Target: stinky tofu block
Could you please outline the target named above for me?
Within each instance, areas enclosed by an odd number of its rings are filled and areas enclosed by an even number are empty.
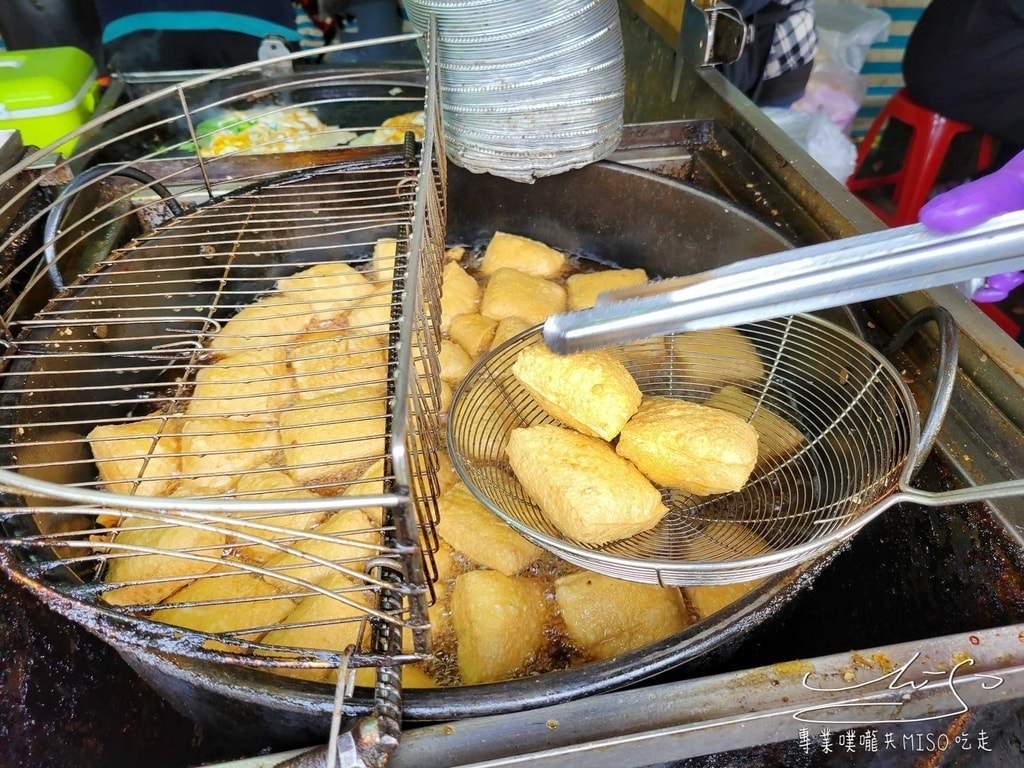
[[[265,568],[281,575],[278,585],[281,590],[291,592],[306,588],[303,583],[318,584],[342,576],[354,579],[365,570],[366,561],[377,555],[382,545],[379,529],[361,509],[335,511],[302,536],[287,542],[290,551],[280,550],[264,562]]]
[[[256,466],[239,478],[234,490],[234,496],[242,500],[286,498],[320,498],[314,493],[296,484],[289,474],[269,463],[264,463]],[[295,495],[300,491],[302,495]]]
[[[278,281],[278,292],[298,298],[310,305],[312,309],[311,322],[316,323],[332,322],[342,316],[358,302],[378,290],[365,275],[344,261],[332,261],[308,267]]]
[[[341,652],[358,642],[362,625],[369,616],[367,610],[372,604],[372,596],[367,594],[362,584],[340,575],[333,575],[320,583],[323,588],[330,591],[330,595],[319,593],[301,598],[293,610],[282,619],[281,625],[265,634],[262,643],[295,648],[329,650]],[[369,636],[368,626],[365,635]]]
[[[437,464],[437,468],[435,474],[438,485],[438,492],[442,494],[459,482],[459,476],[455,468],[451,458],[447,451],[443,449],[437,451],[434,455]]]
[[[385,477],[385,462],[382,457],[370,464],[357,476],[345,484],[341,496],[354,497],[374,495],[383,495],[389,491],[390,486]],[[375,526],[380,527],[384,520],[384,510],[380,507],[367,506],[360,508]]]
[[[495,329],[494,337],[491,342],[490,349],[493,349],[508,340],[531,328],[535,325],[522,318],[516,317],[506,317],[499,320]]]
[[[687,599],[700,620],[713,615],[741,598],[763,582],[763,578],[754,580],[728,584],[701,586],[689,586],[684,588]]]
[[[541,556],[542,550],[525,538],[483,505],[461,481],[438,498],[439,521],[437,525],[437,533],[454,549],[462,553],[474,562],[510,576],[521,572]]]
[[[439,405],[438,414],[445,415],[449,412],[454,396],[454,387],[448,382],[440,381],[437,390]]]
[[[510,317],[520,317],[532,325],[540,325],[551,315],[565,310],[566,296],[564,287],[554,281],[524,273],[514,269],[504,268],[497,270],[489,279],[480,302],[480,314],[498,321]]]
[[[366,276],[375,286],[375,290],[383,290],[389,294],[393,288],[393,282],[398,256],[398,241],[394,238],[383,237],[376,240],[372,255],[371,267]]]
[[[179,482],[181,469],[180,444],[178,433],[180,422],[177,418],[154,415],[131,421],[97,426],[88,433],[87,437],[104,490],[116,493],[145,496],[164,496]]]
[[[276,425],[263,421],[244,419],[231,419],[218,416],[185,417],[181,429],[180,438],[182,482],[179,488],[182,492],[193,495],[214,495],[229,491],[250,470],[271,460],[280,447],[280,439]]]
[[[678,588],[630,582],[587,571],[581,571],[558,578],[555,583],[556,602],[571,642],[590,660],[606,659],[657,641],[681,631],[690,623],[685,601]]]
[[[574,274],[567,278],[566,285],[568,310],[573,311],[593,307],[599,294],[606,291],[633,286],[646,282],[648,278],[646,271],[642,269],[609,269],[594,272]]]
[[[512,429],[506,450],[513,473],[550,522],[565,535],[580,542],[600,544],[634,535],[655,526],[667,511],[660,493],[637,468],[617,454],[608,443],[569,429],[550,424],[539,424],[532,427]]]
[[[449,329],[449,336],[471,359],[476,360],[491,347],[498,324],[497,321],[477,313],[470,313],[453,316]]]
[[[541,242],[523,236],[497,231],[488,243],[481,261],[481,270],[484,275],[490,276],[500,269],[509,268],[534,276],[553,279],[563,273],[567,265],[567,259],[564,253],[560,252]]]
[[[150,604],[160,602],[198,577],[218,566],[216,561],[229,540],[226,533],[176,524],[164,524],[139,518],[127,518],[121,529],[114,533],[104,581],[114,585],[123,582],[136,582],[112,587],[104,591],[102,599],[113,605]],[[133,548],[159,550],[168,554],[134,551]]]
[[[441,341],[439,352],[440,379],[454,386],[463,380],[474,364],[474,360],[457,344],[447,339]]]
[[[493,570],[472,570],[456,578],[451,597],[451,617],[457,640],[458,665],[463,684],[470,685],[499,681],[524,675],[546,642],[544,631],[547,613],[544,589],[540,583],[523,577],[510,577]]]
[[[480,302],[482,290],[477,280],[471,275],[456,261],[449,261],[444,266],[442,272],[442,282],[440,303],[441,313],[441,332],[447,333],[453,318],[458,315],[467,314],[476,312]]]
[[[295,609],[297,603],[281,593],[279,589],[255,573],[237,569],[225,564],[191,583],[168,598],[163,605],[172,607],[158,609],[152,617],[164,623],[212,634],[250,630],[260,630],[246,639],[256,639],[267,627],[275,625]]]
[[[240,352],[286,343],[302,332],[312,319],[313,307],[299,296],[272,294],[241,309],[218,331],[211,338],[207,346],[211,351]]]
[[[677,358],[676,373],[697,392],[702,390],[710,394],[727,384],[741,384],[759,381],[764,377],[764,365],[760,355],[751,340],[737,329],[727,327],[676,334],[668,339],[669,352]]]
[[[238,417],[274,422],[279,411],[289,403],[294,396],[295,385],[281,348],[269,347],[261,351],[248,351],[236,352],[200,369],[196,375],[194,389],[186,409],[188,416],[207,416]]]
[[[303,511],[299,512],[237,512],[232,516],[239,522],[232,528],[247,535],[275,541],[281,540],[289,543],[322,521],[328,514],[322,511]],[[267,464],[262,464],[249,471],[239,479],[233,491],[233,497],[243,501],[296,499],[301,500],[313,500],[321,498],[312,491],[298,486],[287,472]],[[246,540],[237,547],[240,556],[247,560],[262,563],[281,552],[278,548]],[[246,525],[241,521],[250,521],[253,525]],[[270,526],[288,531],[273,530]]]
[[[642,394],[634,379],[624,365],[607,352],[599,350],[565,355],[556,354],[541,343],[522,348],[511,368],[515,377],[547,413],[565,425],[591,436],[612,440],[637,410],[642,400]]]
[[[392,306],[394,297],[391,293],[379,292],[371,295],[354,304],[346,315],[345,329],[354,334],[375,334],[387,338],[392,317]]]
[[[654,482],[663,486],[677,488],[701,496],[737,491],[745,485],[757,461],[758,441],[757,433],[749,423],[735,414],[675,398],[661,397],[648,397],[620,433],[616,449],[619,454],[634,463],[640,471]]]
[[[401,682],[403,689],[414,689],[435,688],[439,687],[438,682],[419,666],[409,663],[401,665]],[[355,685],[358,687],[373,688],[376,681],[376,670],[372,667],[361,667],[355,670]],[[337,670],[330,670],[324,680],[328,682],[336,681],[337,675]]]
[[[795,454],[806,442],[804,435],[786,419],[763,406],[759,407],[757,399],[732,385],[727,385],[705,401],[703,405],[734,413],[748,421],[758,434],[759,458],[783,458]]]
[[[297,483],[310,484],[331,479],[342,481],[355,479],[384,454],[386,427],[386,402],[375,387],[356,386],[303,402],[281,413],[279,422],[285,469]]]
[[[337,329],[304,332],[288,348],[288,359],[300,399],[313,399],[329,393],[333,389],[376,383],[380,388],[382,398],[386,390],[388,355],[386,341],[382,335],[357,332],[347,333]]]

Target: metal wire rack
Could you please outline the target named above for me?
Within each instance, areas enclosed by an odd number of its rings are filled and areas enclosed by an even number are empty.
[[[29,153],[0,177],[6,195],[3,291],[3,362],[0,380],[1,562],[5,570],[58,610],[98,633],[134,628],[174,652],[326,682],[338,667],[378,667],[378,675],[428,653],[436,462],[440,442],[437,328],[445,213],[445,166],[432,67],[373,71],[314,68],[312,51],[201,76],[108,110],[75,132],[72,157],[53,159],[51,146]]]

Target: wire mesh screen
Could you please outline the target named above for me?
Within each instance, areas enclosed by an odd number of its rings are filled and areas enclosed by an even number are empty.
[[[22,218],[3,247],[21,255],[6,273],[5,353],[0,382],[0,480],[4,493],[2,556],[7,569],[96,628],[109,616],[165,625],[180,647],[315,680],[328,680],[343,656],[355,668],[420,657],[429,651],[429,605],[439,404],[436,324],[444,234],[444,163],[430,71],[293,73],[284,80],[253,65],[179,84],[112,111],[84,127],[72,159],[38,171],[41,153],[12,169],[4,178]]]
[[[850,536],[890,494],[894,493],[915,450],[919,426],[915,404],[898,371],[882,355],[851,334],[813,316],[794,316],[731,328],[678,334],[608,348],[604,353],[634,381],[645,400],[643,418],[656,427],[640,436],[644,455],[629,451],[621,434],[610,462],[589,442],[561,437],[568,420],[533,385],[524,363],[530,351],[544,344],[538,327],[511,340],[471,371],[455,394],[451,411],[450,451],[458,472],[490,509],[541,546],[594,571],[641,582],[683,585],[725,584],[759,578],[806,561]],[[627,530],[620,519],[612,536],[577,518],[599,518],[605,496],[642,506],[619,453],[629,455],[652,480],[653,515]],[[533,459],[562,485],[534,483],[527,467],[515,464],[512,443],[535,430],[546,444],[557,439],[576,449],[559,458],[538,445]],[[746,430],[755,449],[742,481],[724,477]],[[572,388],[576,403],[595,398],[608,410],[614,406],[607,377],[590,390],[581,381]],[[577,369],[590,364],[589,352],[566,358]],[[579,510],[565,496],[587,500]]]

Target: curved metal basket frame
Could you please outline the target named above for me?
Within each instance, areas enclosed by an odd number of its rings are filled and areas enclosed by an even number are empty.
[[[3,320],[4,376],[21,351],[20,337],[43,324],[51,292],[58,302],[105,265],[91,258],[82,263],[84,246],[103,241],[128,222],[136,228],[124,254],[113,241],[115,258],[131,259],[132,248],[191,211],[216,208],[223,202],[282,180],[303,178],[323,167],[363,169],[407,165],[393,191],[404,207],[405,248],[397,254],[389,356],[388,450],[383,492],[311,499],[261,500],[150,497],[112,493],[75,482],[51,482],[46,468],[27,472],[15,464],[0,468],[0,483],[7,502],[0,519],[8,535],[0,540],[0,565],[58,610],[102,636],[111,626],[143,621],[148,632],[164,633],[172,653],[222,659],[247,666],[320,669],[369,666],[383,670],[428,654],[430,642],[427,608],[431,598],[431,549],[437,546],[433,443],[436,439],[437,363],[434,345],[444,238],[446,169],[438,106],[436,63],[430,55],[426,69],[402,68],[387,72],[341,69],[294,72],[292,68],[343,45],[201,75],[109,110],[53,145],[29,153],[0,178],[9,194],[5,214],[30,211],[12,226],[2,248],[22,256],[0,283],[10,299]],[[227,531],[300,558],[306,555],[290,543],[296,534],[280,523],[239,529],[237,515],[297,515],[370,508],[384,510],[385,522],[377,532],[380,544],[367,550],[364,573],[355,574],[343,563],[311,561],[363,579],[365,589],[380,599],[364,611],[374,638],[370,644],[343,653],[262,646],[242,634],[207,635],[145,620],[145,613],[103,604],[96,582],[83,581],[77,574],[103,567],[104,550],[90,541],[96,517],[108,514],[160,524]],[[200,124],[208,115],[264,103],[272,110],[348,108],[397,114],[421,109],[425,114],[422,141],[391,146],[337,147],[209,157],[200,150]],[[152,133],[180,138],[142,145],[129,160],[105,161],[110,152]],[[346,136],[372,133],[380,121],[328,127]],[[345,594],[295,579],[308,592],[346,601]],[[53,160],[52,151],[72,138],[78,146],[71,158]],[[402,652],[402,629],[414,637],[414,648]],[[45,222],[45,242],[34,241],[31,234]],[[417,39],[419,35],[406,35],[368,43]],[[331,95],[332,90],[353,90],[344,100]],[[180,555],[197,561],[209,556],[199,552]],[[259,565],[238,572],[260,575]],[[58,547],[70,560],[53,556]],[[290,532],[284,543],[274,537]],[[221,644],[211,652],[210,639]]]
[[[801,428],[805,439],[798,450],[760,462],[741,491],[701,498],[674,489],[661,489],[670,510],[655,527],[628,538],[599,545],[574,540],[552,524],[514,476],[502,448],[512,428],[555,422],[511,374],[510,367],[523,347],[544,343],[540,326],[511,339],[476,365],[455,393],[449,421],[449,451],[460,477],[489,509],[540,546],[581,567],[624,579],[664,585],[695,586],[752,581],[804,563],[840,545],[876,516],[903,497],[899,494],[926,453],[946,406],[942,395],[923,432],[915,401],[898,370],[886,357],[843,329],[815,316],[798,315],[736,328],[756,344],[764,362],[764,377],[740,385],[755,409],[745,415],[749,421],[763,408]],[[702,402],[709,395],[703,384],[720,376],[732,353],[727,345],[677,357],[673,347],[686,333],[608,348],[633,374],[644,395],[668,395]],[[945,369],[955,366],[955,351],[942,363]],[[952,380],[948,370],[938,378]]]

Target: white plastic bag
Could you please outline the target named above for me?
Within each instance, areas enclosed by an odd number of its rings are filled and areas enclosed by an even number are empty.
[[[845,131],[849,130],[864,100],[867,90],[867,80],[859,74],[872,44],[888,39],[891,18],[881,9],[863,7],[863,0],[839,0],[835,2],[815,1],[815,20],[819,41],[813,70],[804,94],[793,107],[813,113],[823,108],[835,124]]]
[[[813,112],[794,109],[764,108],[764,113],[834,177],[844,183],[853,172],[856,162],[856,147],[847,135],[830,118],[823,108]]]
[[[817,0],[814,5],[816,25],[819,39],[817,61],[832,62],[837,68],[857,74],[861,71],[871,45],[888,39],[891,18],[886,12],[878,8],[865,8],[855,2],[828,2]]]

